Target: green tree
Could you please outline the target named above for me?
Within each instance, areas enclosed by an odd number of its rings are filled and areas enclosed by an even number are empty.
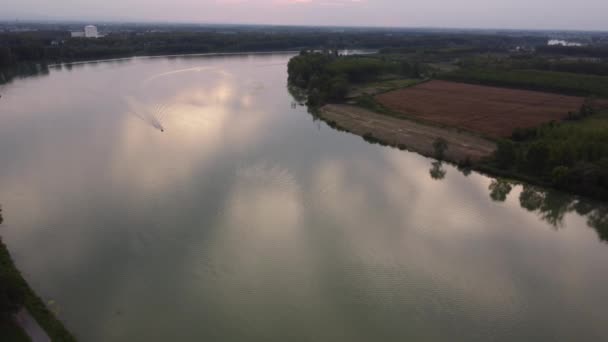
[[[508,140],[502,140],[497,143],[497,148],[494,154],[494,158],[499,168],[507,169],[511,167],[516,161],[516,149],[515,145],[512,141]]]
[[[538,141],[530,145],[526,154],[526,166],[529,171],[534,174],[542,174],[547,167],[550,154],[550,151],[548,147],[544,142]]]
[[[440,137],[434,140],[433,145],[434,152],[436,159],[441,160],[445,157],[445,152],[449,147],[448,148],[448,143],[444,138]]]
[[[338,76],[331,79],[330,84],[329,82],[328,98],[332,100],[341,100],[345,98],[348,93],[349,89],[349,84],[345,77]]]

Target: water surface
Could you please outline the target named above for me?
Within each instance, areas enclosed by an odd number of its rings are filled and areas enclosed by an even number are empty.
[[[595,341],[606,339],[608,257],[606,208],[598,204],[528,186],[513,184],[455,168],[412,153],[370,144],[355,136],[334,130],[312,117],[290,94],[286,86],[288,54],[247,55],[141,58],[58,66],[29,73],[39,77],[17,78],[0,88],[0,198],[5,220],[0,232],[26,278],[75,335],[83,341],[455,341],[543,341],[564,340]]]

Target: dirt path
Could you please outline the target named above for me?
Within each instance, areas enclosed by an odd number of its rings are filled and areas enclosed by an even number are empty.
[[[376,113],[356,106],[337,104],[322,106],[319,115],[328,122],[359,136],[370,136],[386,144],[403,148],[428,156],[434,156],[433,142],[440,136],[448,142],[448,149],[445,154],[445,159],[454,162],[462,162],[468,158],[472,161],[476,161],[493,153],[496,147],[493,142],[465,132],[460,132],[454,129],[442,128],[423,124],[408,120],[399,119]]]
[[[30,338],[32,342],[51,342],[51,340],[47,334],[40,326],[31,314],[24,307],[16,314],[16,320],[17,324],[21,327]]]

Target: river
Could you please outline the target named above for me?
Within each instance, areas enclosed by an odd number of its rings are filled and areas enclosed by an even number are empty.
[[[596,341],[608,339],[605,320],[608,312],[608,211],[604,205],[525,185],[498,180],[404,151],[368,143],[359,137],[333,129],[309,114],[288,92],[286,65],[291,53],[142,58],[58,65],[0,86],[0,201],[4,218],[0,231],[24,277],[81,341],[490,341]]]

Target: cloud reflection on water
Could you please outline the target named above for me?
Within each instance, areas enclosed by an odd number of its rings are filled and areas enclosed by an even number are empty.
[[[461,333],[469,337],[522,336],[531,331],[573,333],[567,323],[548,327],[529,326],[543,315],[561,314],[551,322],[569,322],[584,316],[580,323],[591,336],[602,332],[601,320],[588,315],[608,305],[599,295],[607,278],[598,267],[608,262],[606,248],[590,229],[582,229],[592,217],[582,204],[567,203],[578,210],[557,210],[562,229],[557,231],[537,213],[549,214],[547,196],[519,186],[490,200],[492,179],[472,172],[468,177],[444,163],[445,176],[440,182],[429,177],[430,160],[412,153],[368,144],[356,137],[310,122],[304,107],[292,107],[285,86],[285,67],[253,67],[288,57],[204,59],[215,70],[230,69],[233,76],[215,72],[180,72],[152,80],[141,89],[141,80],[154,75],[200,67],[201,59],[156,59],[113,65],[85,66],[77,72],[55,71],[32,89],[46,89],[48,98],[63,92],[52,79],[70,81],[70,90],[83,81],[93,87],[115,81],[103,97],[72,98],[74,110],[63,113],[63,103],[49,102],[43,114],[37,104],[22,103],[22,112],[1,117],[0,143],[8,164],[0,172],[0,196],[11,224],[21,228],[6,230],[9,244],[26,273],[44,296],[51,296],[65,309],[63,319],[86,340],[168,339],[179,335],[183,324],[193,327],[184,338],[211,339],[272,337],[283,341],[295,336],[311,340],[372,340],[380,335],[388,340],[404,337],[446,339]],[[119,99],[130,93],[148,108],[171,108],[163,118],[163,133],[141,123]]]

